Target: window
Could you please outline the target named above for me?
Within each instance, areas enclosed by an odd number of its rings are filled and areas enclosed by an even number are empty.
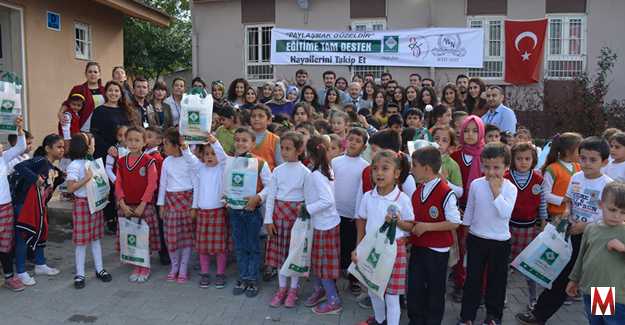
[[[579,75],[585,71],[586,51],[586,31],[585,16],[577,16],[549,15],[548,20],[545,68],[545,78],[554,79],[562,79],[573,78]]]
[[[257,25],[255,26],[246,26],[245,39],[246,48],[245,51],[245,72],[247,80],[268,80],[273,79],[273,67],[270,63],[271,43],[271,31],[274,26],[264,25]]]
[[[469,68],[469,76],[474,77],[478,77],[488,79],[503,79],[503,67],[504,61],[503,57],[504,53],[504,36],[503,17],[469,17],[469,28],[484,28],[484,66],[481,68]]]
[[[75,37],[75,57],[79,59],[83,59],[87,60],[91,59],[91,40],[90,29],[89,25],[81,23],[74,23]]]
[[[386,20],[368,20],[366,21],[353,21],[351,25],[351,30],[356,31],[382,31],[386,29]],[[375,79],[380,79],[381,74],[388,71],[385,66],[366,66],[361,65],[357,66],[352,66],[352,75],[359,75],[364,78],[365,74],[372,73]]]

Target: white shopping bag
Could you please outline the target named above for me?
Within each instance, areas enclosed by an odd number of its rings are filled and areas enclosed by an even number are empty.
[[[14,82],[0,81],[0,133],[11,134],[17,134],[17,128],[15,123],[16,119],[21,113],[21,92],[22,86]]]
[[[393,270],[397,252],[397,246],[395,240],[396,222],[387,223],[385,222],[378,231],[371,233],[367,233],[357,247],[356,252],[358,259],[358,263],[351,263],[348,268],[348,272],[355,276],[368,290],[383,299]]]
[[[250,157],[236,157],[227,159],[224,175],[224,194],[228,207],[235,209],[243,209],[247,203],[247,197],[253,196],[257,194],[257,185],[259,172],[261,167],[258,159]]]
[[[439,149],[439,145],[435,142],[431,142],[426,140],[415,140],[413,141],[409,141],[407,142],[407,146],[409,153],[410,157],[417,150],[423,148],[423,147],[432,146]]]
[[[566,240],[564,233],[560,232],[551,224],[547,224],[544,230],[513,260],[512,265],[521,273],[547,289],[551,289],[552,283],[560,274],[571,258],[572,248],[570,241]]]
[[[93,177],[87,182],[86,187],[89,209],[92,214],[105,208],[109,202],[108,198],[109,198],[110,187],[108,177],[101,158],[99,158],[93,161],[87,161],[85,167],[93,172]]]
[[[121,262],[142,267],[150,268],[149,225],[143,220],[135,218],[130,219],[123,217],[118,218],[119,228],[120,252],[120,258]]]
[[[194,91],[190,94],[184,94],[181,102],[181,106],[179,128],[180,134],[184,137],[186,142],[190,144],[197,144],[206,143],[208,140],[208,136],[211,130],[213,107],[213,97],[204,93],[198,93]]]
[[[313,229],[310,218],[307,214],[304,206],[302,206],[303,213],[301,213],[296,220],[291,231],[291,239],[289,247],[289,253],[285,261],[280,270],[280,275],[287,276],[308,277],[309,275],[311,264],[311,256],[313,236]]]

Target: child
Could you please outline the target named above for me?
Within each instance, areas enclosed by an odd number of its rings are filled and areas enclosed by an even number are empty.
[[[387,127],[392,130],[400,134],[402,133],[403,120],[399,114],[394,114],[389,116],[388,121]]]
[[[255,147],[250,149],[250,153],[255,155],[267,162],[270,170],[273,170],[278,165],[283,162],[280,153],[279,137],[267,130],[267,126],[271,123],[272,114],[270,108],[263,104],[258,104],[253,108],[251,110],[250,121],[250,125],[255,134]]]
[[[551,218],[562,215],[565,211],[565,207],[563,203],[564,197],[572,175],[580,171],[580,166],[578,163],[578,148],[582,138],[578,133],[564,133],[555,137],[552,142],[551,148],[544,166],[542,172],[544,180],[543,183],[543,189],[548,206],[547,206],[549,217]]]
[[[490,124],[486,124],[485,127],[485,141],[486,143],[501,142],[501,132],[499,128],[495,125]]]
[[[346,139],[348,131],[348,126],[350,122],[350,119],[347,113],[340,111],[336,111],[331,113],[331,123],[333,134],[336,134],[340,139],[341,147],[344,148],[346,143]]]
[[[160,184],[160,177],[162,165],[164,159],[160,152],[163,140],[163,133],[160,127],[151,126],[145,129],[145,145],[144,152],[154,158],[157,170],[157,186],[156,193],[158,193],[158,184]],[[159,214],[159,210],[155,209],[157,217],[160,237],[161,246],[159,252],[159,260],[162,265],[170,265],[170,261],[164,237],[163,222],[162,218]]]
[[[8,174],[12,174],[14,171],[14,166],[19,163],[23,161],[27,160],[31,158],[30,152],[32,151],[32,143],[34,138],[30,132],[24,129],[24,135],[26,139],[26,148],[23,153],[12,159],[8,164],[9,169]],[[17,146],[18,135],[14,134],[10,134],[8,137],[8,141],[11,147]]]
[[[423,140],[432,141],[432,137],[427,128],[423,127],[423,113],[420,109],[412,108],[407,111],[405,116],[406,126],[416,128],[417,132],[412,140],[412,141],[417,140]]]
[[[331,134],[323,136],[328,138],[330,142],[330,146],[328,150],[329,160],[333,159],[342,155],[343,155],[344,151],[344,147],[342,139],[338,135],[334,134]]]
[[[462,197],[464,191],[463,188],[462,177],[459,165],[449,156],[451,149],[456,147],[456,135],[454,130],[448,126],[441,127],[434,127],[432,131],[435,142],[439,145],[438,149],[441,154],[442,163],[441,164],[440,174],[441,178],[447,180],[448,184],[447,184],[452,190],[456,196],[456,198]]]
[[[143,151],[145,134],[143,129],[133,127],[128,129],[125,138],[129,153],[117,160],[117,181],[115,185],[115,192],[120,212],[118,216],[128,218],[138,218],[144,220],[149,227],[149,246],[150,252],[160,251],[161,245],[160,231],[154,201],[154,196],[157,191],[158,177],[157,159]],[[150,275],[150,268],[134,267],[133,271],[129,277],[130,282],[146,282]]]
[[[190,166],[182,156],[180,134],[175,128],[169,128],[164,135],[164,152],[167,157],[163,162],[159,183],[158,197],[157,204],[160,208],[159,214],[164,224],[164,234],[171,261],[171,267],[167,277],[167,281],[176,281],[180,284],[186,283],[188,279],[188,274],[187,270],[193,244],[193,221],[190,212],[192,205],[194,181]]]
[[[356,234],[357,202],[353,199],[357,197],[361,186],[361,179],[362,171],[368,166],[368,162],[361,157],[361,154],[365,149],[367,145],[368,135],[364,129],[355,127],[350,130],[347,137],[347,149],[345,155],[331,159],[331,166],[336,178],[335,183],[335,199],[337,211],[341,217],[340,228],[341,256],[341,270],[346,270],[351,262],[351,253],[355,248],[357,239]],[[360,287],[355,277],[349,275],[350,291],[355,295],[360,294]]]
[[[110,149],[106,157],[105,162],[105,169],[110,181],[114,184],[116,179],[117,159],[125,156],[128,152],[126,145],[125,136],[129,126],[123,125],[119,125],[116,131],[116,135],[117,143]]]
[[[223,148],[227,155],[234,155],[234,131],[236,130],[235,119],[235,113],[232,107],[226,106],[220,110],[219,114],[221,118],[221,126],[218,127],[216,131],[215,136]]]
[[[74,287],[81,290],[85,285],[85,267],[86,251],[87,245],[91,244],[91,248],[95,266],[96,273],[103,282],[110,282],[113,278],[103,267],[101,243],[103,236],[104,229],[103,212],[90,213],[89,206],[87,199],[87,193],[85,185],[90,181],[93,175],[93,171],[86,168],[87,156],[91,155],[94,149],[93,140],[83,133],[77,133],[72,136],[69,147],[69,157],[72,161],[67,168],[67,191],[74,194],[73,211],[72,215],[73,223],[72,240],[75,246],[75,252],[76,274],[74,278]]]
[[[448,261],[450,248],[453,244],[454,239],[453,232],[461,223],[460,214],[457,207],[456,198],[451,189],[438,172],[443,165],[441,152],[432,146],[417,149],[412,156],[412,171],[420,185],[412,197],[412,205],[416,222],[410,230],[412,247],[409,262],[408,295],[408,315],[411,323],[420,324],[441,324],[444,312]],[[452,128],[446,127],[448,133]]]
[[[260,157],[250,154],[256,141],[256,133],[249,128],[241,127],[235,131],[235,144],[236,158],[230,158],[226,165],[224,182],[224,195],[227,204],[232,238],[234,245],[239,277],[233,289],[233,295],[240,295],[244,293],[250,298],[258,295],[258,284],[261,259],[259,234],[263,221],[259,207],[266,199],[267,188],[271,180],[271,173],[268,163]],[[258,120],[267,119],[263,110],[254,108],[252,115],[256,114]],[[237,187],[232,188],[233,182]]]
[[[480,157],[484,144],[484,126],[480,117],[472,115],[464,119],[459,131],[459,139],[460,144],[459,149],[450,155],[453,160],[459,165],[462,177],[463,193],[458,202],[461,211],[465,210],[470,185],[473,180],[482,176]],[[465,252],[466,228],[461,226],[456,229],[458,244],[458,263],[453,267],[454,281],[455,286],[453,296],[454,301],[460,302],[462,298],[462,290],[466,276],[466,270],[463,263]]]
[[[602,170],[602,172],[616,181],[625,182],[625,133],[619,132],[612,136],[609,141],[610,147],[610,159],[608,164]]]
[[[397,115],[400,113],[400,109],[397,103],[389,103],[387,106],[387,116],[396,115]]]
[[[452,113],[452,128],[458,132],[459,132],[461,126],[464,120],[465,119],[469,116],[467,112],[461,110],[457,110]]]
[[[4,286],[10,290],[17,292],[24,290],[24,285],[19,278],[14,276],[13,265],[13,253],[15,232],[14,223],[14,211],[8,177],[9,163],[15,159],[26,150],[27,146],[23,128],[23,120],[21,116],[16,118],[17,133],[17,137],[15,145],[3,152],[3,147],[0,143],[0,227],[0,262],[2,266],[4,277]]]
[[[603,216],[601,221],[587,226],[581,240],[580,249],[577,260],[569,276],[569,281],[566,288],[567,294],[572,297],[577,295],[579,291],[583,292],[585,310],[590,324],[621,324],[625,323],[625,244],[625,184],[621,182],[613,182],[606,185],[601,194],[600,206]],[[593,316],[594,305],[591,312],[591,288],[596,286],[615,286],[614,314],[610,316]]]
[[[450,126],[450,123],[452,119],[452,114],[451,110],[448,106],[442,105],[437,105],[433,110],[430,116],[431,117],[430,126],[430,133],[434,127]]]
[[[397,220],[397,228],[396,237],[397,252],[391,276],[383,300],[373,293],[369,293],[375,315],[361,324],[386,324],[399,325],[401,310],[398,296],[405,294],[405,289],[407,260],[406,249],[404,238],[412,227],[412,221],[414,217],[409,197],[398,188],[397,184],[401,172],[401,168],[406,167],[397,156],[397,153],[390,150],[381,150],[375,154],[372,164],[372,173],[376,182],[375,189],[365,193],[359,206],[358,218],[356,222],[358,233],[358,243],[364,238],[365,233],[377,233],[384,222],[388,222],[393,219]],[[355,249],[352,253],[352,261],[357,262],[358,258],[366,258],[366,256],[357,256]],[[388,212],[394,209],[395,213]]]
[[[510,261],[514,260],[529,244],[538,234],[538,228],[547,217],[546,203],[542,188],[543,178],[538,171],[533,170],[538,160],[537,153],[533,144],[525,142],[521,142],[513,146],[511,150],[511,156],[512,164],[510,170],[506,173],[505,177],[513,183],[517,189],[517,197],[510,222],[511,244],[511,250]],[[530,310],[536,302],[536,283],[528,278],[527,280],[529,301]]]
[[[208,288],[210,281],[209,269],[211,255],[215,256],[217,266],[215,284],[216,289],[224,289],[226,282],[225,271],[227,259],[227,251],[229,239],[227,213],[222,200],[224,172],[226,159],[227,157],[219,141],[209,134],[209,144],[201,145],[197,148],[200,159],[187,150],[183,150],[183,157],[192,168],[196,179],[202,180],[194,184],[193,209],[193,214],[197,222],[194,241],[194,246],[200,260],[200,278],[199,287]],[[182,146],[186,149],[186,144]]]
[[[467,277],[464,288],[460,318],[460,324],[473,324],[482,294],[483,275],[486,270],[486,291],[485,295],[486,317],[483,324],[501,324],[504,305],[508,270],[508,260],[510,253],[510,239],[509,222],[514,206],[517,195],[517,189],[510,181],[504,178],[505,172],[510,163],[510,153],[503,143],[492,143],[485,146],[480,156],[482,169],[485,176],[476,179],[471,183],[462,225],[469,227],[469,234],[466,241],[467,259]]]
[[[85,101],[85,97],[82,94],[74,93],[69,96],[67,102],[67,106],[63,113],[63,117],[62,122],[59,123],[58,127],[59,131],[59,135],[63,137],[64,140],[70,142],[72,134],[81,133],[80,117],[79,113],[82,109]]]
[[[36,281],[26,272],[25,263],[28,249],[33,250],[35,257],[35,274],[52,276],[58,275],[60,271],[47,265],[44,253],[44,248],[48,235],[48,229],[47,204],[57,186],[64,182],[64,177],[61,171],[52,164],[64,157],[64,143],[63,138],[55,134],[50,134],[44,138],[42,145],[35,150],[33,158],[20,163],[14,167],[21,180],[14,192],[14,214],[16,218],[15,255],[15,264],[18,277],[24,285],[29,286],[35,285]]]
[[[266,248],[265,265],[276,272],[283,265],[288,254],[291,237],[291,231],[304,199],[304,181],[310,171],[299,161],[299,157],[304,151],[302,134],[294,132],[287,132],[281,139],[281,151],[282,157],[285,162],[274,170],[267,193],[266,206],[264,222],[269,238]],[[287,277],[279,274],[279,288],[270,302],[270,307],[280,307],[283,303],[286,308],[294,308],[298,299],[298,277],[291,277],[291,285],[287,291]]]

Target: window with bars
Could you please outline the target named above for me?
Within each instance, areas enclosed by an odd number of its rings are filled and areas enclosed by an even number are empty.
[[[86,24],[82,23],[74,22],[75,38],[75,58],[87,60],[91,59],[91,43],[90,26]]]
[[[575,16],[549,15],[548,20],[545,68],[545,78],[552,79],[564,79],[575,78],[585,71],[586,57],[587,53],[586,44],[586,33],[585,16],[579,15]]]
[[[353,21],[351,25],[351,30],[356,31],[382,31],[386,29],[386,20],[371,20],[369,21]],[[388,71],[385,66],[364,66],[360,65],[358,66],[352,66],[352,75],[359,75],[362,77],[369,73],[373,75],[375,79],[381,79],[381,74]]]
[[[246,26],[245,31],[245,67],[246,79],[253,81],[256,80],[270,80],[274,78],[273,65],[270,64],[271,42],[271,31],[274,26],[266,25],[256,25],[254,26]]]
[[[504,70],[504,21],[503,17],[469,17],[468,24],[470,28],[480,28],[484,29],[484,59],[483,68],[470,68],[467,73],[472,77],[479,77],[487,79],[502,79]]]

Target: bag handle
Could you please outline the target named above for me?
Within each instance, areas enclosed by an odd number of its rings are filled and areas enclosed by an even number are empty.
[[[568,242],[571,234],[570,233],[571,224],[569,220],[566,218],[562,218],[564,219],[561,219],[556,227],[556,230],[560,233],[564,235],[564,239]]]
[[[386,222],[380,227],[379,232],[382,233],[386,233],[386,236],[392,245],[395,240],[397,224],[397,220],[395,219],[394,219],[389,222],[384,221]]]
[[[303,204],[301,205],[298,217],[299,218],[304,221],[310,219],[310,215],[307,210],[306,207],[305,203],[301,203]]]

